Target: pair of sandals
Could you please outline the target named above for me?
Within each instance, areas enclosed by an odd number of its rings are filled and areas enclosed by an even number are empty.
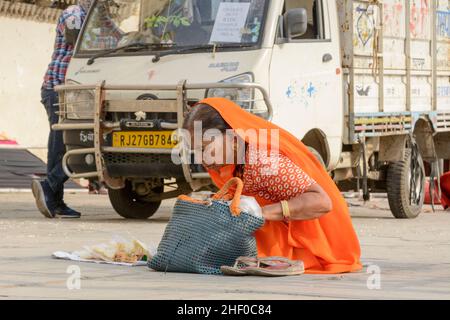
[[[222,266],[220,269],[223,274],[227,276],[245,276],[249,275],[253,276],[276,277],[301,275],[305,272],[304,265],[301,260],[292,260],[282,257],[267,257],[263,258],[251,257],[240,257],[236,259],[234,266]]]

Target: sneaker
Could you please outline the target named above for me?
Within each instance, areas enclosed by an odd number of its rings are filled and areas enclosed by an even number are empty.
[[[33,180],[31,188],[36,201],[36,204],[39,210],[45,217],[50,218],[54,218],[55,214],[56,205],[56,201],[55,196],[47,181],[43,181]]]
[[[76,211],[77,210],[72,209],[65,204],[64,201],[60,201],[55,210],[55,216],[61,218],[79,218],[81,217],[81,213]]]

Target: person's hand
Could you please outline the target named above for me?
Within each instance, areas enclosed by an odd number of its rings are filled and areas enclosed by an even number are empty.
[[[270,221],[283,221],[284,219],[282,212],[281,204],[279,203],[275,203],[277,204],[273,204],[262,207],[262,214],[264,219]]]

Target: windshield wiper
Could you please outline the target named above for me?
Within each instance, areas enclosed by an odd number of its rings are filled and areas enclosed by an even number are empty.
[[[136,42],[138,43],[134,43],[122,46],[102,52],[97,54],[93,56],[87,61],[87,65],[92,65],[95,61],[97,58],[104,57],[122,50],[131,49],[138,51],[136,50],[142,50],[152,48],[157,48],[170,47],[176,45],[173,43],[168,44],[154,43],[148,43]]]
[[[180,49],[168,50],[161,52],[156,53],[152,61],[153,62],[155,63],[159,61],[161,57],[162,57],[170,55],[178,54],[195,51],[207,49],[211,49],[212,52],[214,49],[233,48],[245,48],[252,47],[255,45],[253,44],[209,44],[205,45],[193,46],[178,48]]]

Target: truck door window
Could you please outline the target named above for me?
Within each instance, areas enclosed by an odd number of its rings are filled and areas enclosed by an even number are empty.
[[[111,1],[103,1],[101,0],[97,2],[95,7],[90,15],[90,18],[87,24],[86,30],[83,35],[81,46],[82,50],[102,50],[114,48],[116,47],[124,34],[127,27],[122,29],[117,22],[118,11],[116,7],[111,7]]]
[[[308,18],[308,26],[307,30],[305,34],[299,37],[292,39],[295,40],[321,40],[325,39],[324,33],[323,18],[323,9],[322,0],[286,0],[285,3],[283,14],[287,11],[291,9],[298,8],[303,8],[307,10]],[[288,38],[283,33],[282,38]]]

